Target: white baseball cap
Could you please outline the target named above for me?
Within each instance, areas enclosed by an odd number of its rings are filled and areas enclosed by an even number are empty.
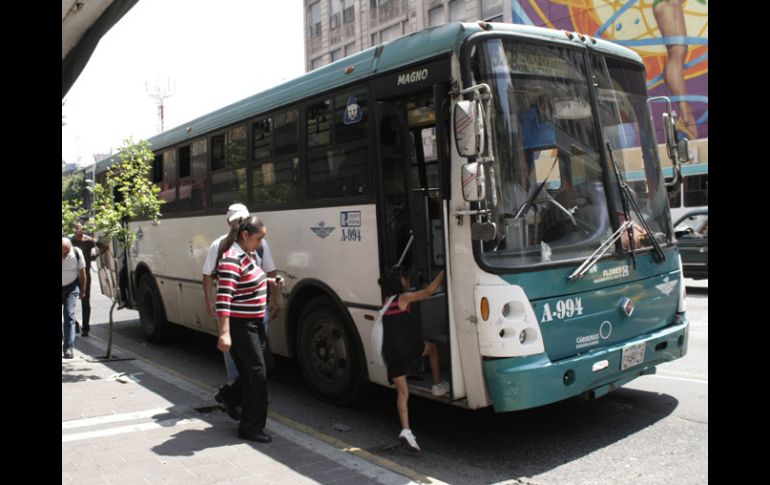
[[[249,217],[249,212],[246,206],[240,203],[237,203],[230,206],[228,210],[227,217],[227,221],[231,222],[238,219],[245,218]]]

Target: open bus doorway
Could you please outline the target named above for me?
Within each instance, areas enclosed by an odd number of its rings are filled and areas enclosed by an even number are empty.
[[[440,179],[442,175],[438,146],[439,141],[433,93],[427,93],[377,102],[377,128],[378,150],[381,173],[382,201],[380,212],[380,226],[383,236],[380,250],[382,271],[397,264],[411,237],[413,241],[402,262],[408,273],[410,286],[416,289],[423,288],[444,268],[445,242]],[[451,382],[449,335],[446,287],[429,298],[413,304],[411,312],[413,324],[421,329],[423,340],[434,341],[438,346],[443,380]],[[410,387],[430,392],[432,381],[428,364],[424,362],[423,369],[408,378]]]

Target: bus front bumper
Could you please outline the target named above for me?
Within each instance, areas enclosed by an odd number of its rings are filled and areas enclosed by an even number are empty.
[[[546,353],[524,357],[504,358],[485,360],[483,364],[487,387],[495,412],[505,412],[537,407],[586,393],[590,397],[599,397],[642,375],[655,373],[656,365],[683,357],[687,351],[689,322],[682,316],[678,323],[625,342],[554,362],[550,361]],[[644,342],[643,360],[621,370],[624,348],[637,347]]]

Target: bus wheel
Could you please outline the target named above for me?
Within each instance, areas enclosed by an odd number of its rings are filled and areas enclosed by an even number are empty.
[[[297,352],[300,365],[304,378],[315,395],[323,400],[338,404],[349,404],[357,401],[364,395],[366,374],[363,355],[356,332],[351,329],[347,321],[338,314],[332,301],[326,297],[316,297],[309,301],[302,311],[297,339]]]
[[[149,341],[156,344],[160,344],[168,342],[169,332],[169,325],[166,320],[165,313],[161,297],[153,278],[150,274],[144,274],[140,281],[138,294],[139,298],[139,312],[142,329]]]

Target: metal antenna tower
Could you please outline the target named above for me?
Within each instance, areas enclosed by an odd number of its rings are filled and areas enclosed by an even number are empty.
[[[155,100],[158,107],[158,115],[160,123],[160,132],[164,132],[164,100],[169,97],[173,96],[175,88],[175,82],[167,78],[167,82],[165,87],[161,86],[157,81],[154,88],[152,91],[146,81],[146,93]]]

